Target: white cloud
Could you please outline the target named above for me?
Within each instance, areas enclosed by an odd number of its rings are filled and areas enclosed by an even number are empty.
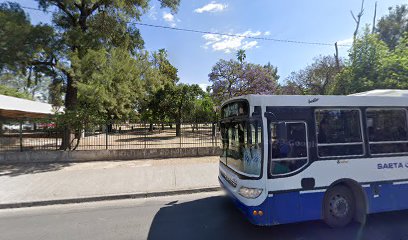
[[[163,20],[167,22],[171,27],[175,27],[176,25],[176,20],[174,16],[175,15],[173,15],[170,13],[163,12]],[[178,20],[177,20],[178,22],[180,21]]]
[[[245,43],[242,47],[242,49],[247,50],[257,46],[258,42],[256,41],[253,41]]]
[[[337,44],[340,45],[351,45],[353,42],[353,38],[351,37],[352,38],[348,38],[343,40],[337,41]]]
[[[271,32],[269,31],[267,31],[263,34],[266,36],[270,36],[271,34]]]
[[[253,40],[252,41],[246,40],[246,37],[256,37],[264,34],[260,31],[254,32],[248,30],[242,33],[233,34],[238,36],[231,36],[212,34],[205,34],[202,36],[206,42],[202,48],[207,49],[210,47],[215,51],[222,51],[226,53],[230,53],[239,49],[247,50],[258,47],[258,42]]]
[[[227,7],[227,5],[225,4],[218,3],[214,1],[213,1],[208,4],[203,6],[203,7],[195,9],[194,12],[198,13],[211,12],[220,12],[226,9]]]

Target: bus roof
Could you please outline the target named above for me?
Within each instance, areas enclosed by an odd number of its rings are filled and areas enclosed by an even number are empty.
[[[356,94],[347,96],[333,95],[247,95],[233,98],[221,104],[224,105],[230,102],[242,99],[248,100],[252,106],[278,106],[295,107],[299,106],[312,107],[344,107],[353,106],[357,107],[361,106],[374,107],[408,107],[408,91],[401,90],[402,92],[391,94],[388,92],[381,92],[373,93],[365,92],[360,95]]]

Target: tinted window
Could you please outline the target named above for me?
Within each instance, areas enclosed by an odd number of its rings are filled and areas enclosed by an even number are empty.
[[[306,164],[308,155],[307,149],[307,145],[306,124],[302,122],[281,122],[277,123],[270,123],[269,129],[270,131],[271,153],[271,173],[274,175],[284,174],[292,172],[297,170]]]
[[[408,152],[407,118],[407,114],[405,109],[367,109],[366,116],[368,136],[370,143],[370,151],[372,154],[395,153]]]
[[[315,112],[318,148],[319,157],[340,156],[364,155],[362,136],[361,125],[360,111],[355,109],[346,110],[334,109],[320,109]]]

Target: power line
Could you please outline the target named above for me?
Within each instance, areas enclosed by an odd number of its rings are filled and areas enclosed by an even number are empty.
[[[239,34],[233,34],[216,32],[206,31],[191,29],[172,27],[167,26],[150,24],[144,23],[135,22],[134,24],[142,26],[146,26],[149,27],[166,29],[180,31],[197,33],[204,34],[208,34],[224,36],[235,37],[246,38],[248,39],[261,40],[279,42],[290,43],[301,44],[316,45],[331,46],[335,45],[333,43],[313,42],[301,41],[284,39],[280,39],[263,37],[251,36]],[[338,46],[352,46],[350,45],[342,44],[338,44]]]
[[[207,31],[192,29],[172,27],[169,26],[150,24],[138,22],[134,22],[133,24],[147,27],[163,29],[178,31],[195,33],[206,34],[217,35],[221,36],[236,37],[250,39],[267,41],[271,41],[285,43],[301,44],[312,45],[329,46],[333,46],[333,43],[315,42],[301,41],[285,39],[270,38],[264,37],[255,36],[251,36],[239,34],[235,34],[216,32]],[[49,12],[49,11],[33,8],[31,7],[21,6],[21,8],[46,12],[50,13]],[[352,45],[344,44],[339,44],[336,46],[347,47],[351,46]]]

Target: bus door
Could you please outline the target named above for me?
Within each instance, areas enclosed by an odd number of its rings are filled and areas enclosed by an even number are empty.
[[[268,120],[268,181],[284,183],[286,178],[289,181],[285,184],[285,190],[274,184],[270,184],[271,188],[268,191],[274,195],[271,206],[273,214],[281,221],[293,221],[294,216],[298,217],[303,215],[299,186],[309,188],[315,186],[306,186],[308,180],[299,179],[299,183],[288,179],[288,178],[297,174],[303,170],[310,163],[310,150],[312,146],[310,139],[315,139],[309,135],[313,127],[313,110],[310,108],[288,107],[286,108],[280,107],[267,108],[266,116]]]

